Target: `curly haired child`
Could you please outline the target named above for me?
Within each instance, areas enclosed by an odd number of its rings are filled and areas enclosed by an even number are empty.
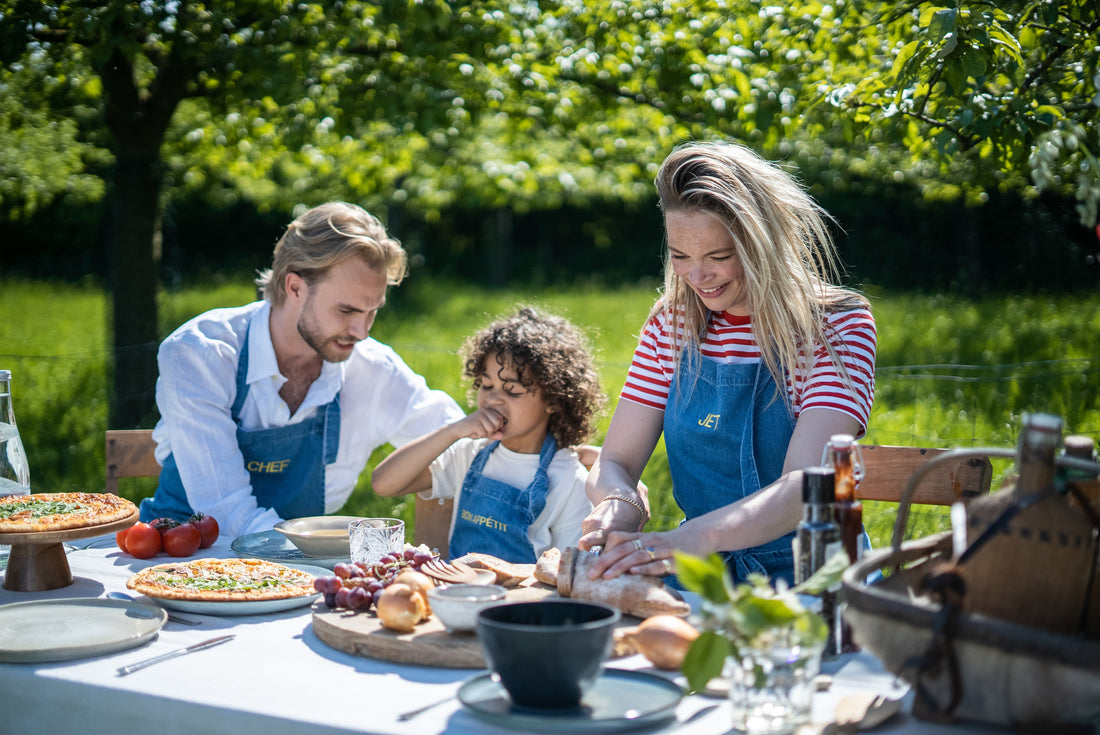
[[[567,320],[526,307],[509,317],[495,322],[466,340],[462,350],[465,377],[472,379],[471,398],[476,399],[477,411],[395,450],[373,470],[372,485],[378,495],[394,496],[418,492],[424,497],[456,499],[450,539],[451,557],[477,551],[516,563],[532,563],[546,548],[576,546],[581,534],[581,522],[593,508],[585,493],[586,470],[571,447],[587,440],[593,430],[595,418],[605,401],[594,364],[581,332]]]

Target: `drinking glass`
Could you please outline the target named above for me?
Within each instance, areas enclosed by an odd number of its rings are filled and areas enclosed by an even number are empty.
[[[819,672],[823,646],[803,646],[778,643],[774,646],[753,648],[746,646],[740,650],[740,656],[731,660],[730,695],[734,717],[733,727],[750,735],[776,735],[792,733],[810,722],[814,680]]]
[[[353,563],[361,562],[370,565],[377,563],[386,554],[398,554],[402,552],[405,540],[404,521],[394,518],[362,518],[349,523],[350,557]]]

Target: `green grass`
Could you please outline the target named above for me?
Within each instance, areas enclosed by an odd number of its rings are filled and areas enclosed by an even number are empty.
[[[1100,437],[1100,297],[1093,295],[1004,297],[970,300],[957,297],[872,293],[879,334],[877,397],[866,442],[947,447],[1014,447],[1022,413],[1041,411],[1062,415],[1068,432]],[[12,369],[15,407],[32,470],[32,486],[39,491],[95,490],[103,487],[103,439],[108,408],[108,298],[98,286],[0,280],[0,367]],[[472,285],[432,282],[418,275],[394,292],[371,334],[394,347],[430,383],[467,405],[457,350],[467,335],[521,303],[546,308],[572,320],[589,335],[611,407],[623,382],[637,334],[656,294],[656,282],[611,288],[586,283],[566,290],[486,290]],[[208,308],[246,303],[255,297],[248,275],[161,294],[160,325],[162,334]],[[681,518],[671,498],[671,486],[662,443],[643,476],[651,491],[655,528],[670,528]],[[343,511],[350,514],[398,515],[412,522],[412,502],[378,498],[370,491],[368,470]],[[874,545],[888,544],[896,513],[890,503],[873,503],[864,512]],[[911,515],[908,537],[921,536],[947,528],[946,510],[921,508]],[[135,500],[152,493],[156,480],[124,483],[123,493]],[[1010,462],[995,461],[995,488],[1011,470]],[[599,443],[610,419],[610,408],[599,424]],[[387,453],[385,447],[372,457],[371,468]]]

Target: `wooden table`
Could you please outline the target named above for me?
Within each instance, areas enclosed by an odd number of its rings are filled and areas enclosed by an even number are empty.
[[[274,614],[229,617],[187,614],[203,624],[191,628],[169,622],[152,641],[138,648],[89,659],[52,663],[0,663],[0,733],[71,733],[75,734],[170,733],[327,735],[331,733],[372,733],[386,735],[445,733],[458,735],[507,732],[474,717],[454,698],[404,723],[397,716],[421,705],[454,696],[462,682],[481,672],[474,670],[431,668],[378,661],[333,649],[314,636],[309,606]],[[63,588],[40,591],[0,590],[0,604],[31,600],[102,596],[109,591],[124,591],[126,579],[142,568],[169,560],[164,555],[145,562],[120,553],[111,539],[104,538],[67,554],[74,582]],[[870,655],[860,654],[827,663],[824,670],[834,676],[832,687],[815,698],[814,720],[828,722],[839,698],[850,693],[880,692],[895,697],[907,696]],[[646,733],[675,731],[677,735],[727,733],[732,717],[728,701],[691,695],[679,703],[676,722]],[[237,635],[230,643],[159,664],[126,677],[115,676],[117,667],[229,632]],[[1004,733],[1008,731],[976,726],[936,726],[916,720],[903,712],[877,733]],[[637,655],[613,661],[613,668],[650,671],[647,660]],[[202,553],[211,557],[233,556],[227,538]],[[703,715],[689,722],[682,722],[700,710]]]

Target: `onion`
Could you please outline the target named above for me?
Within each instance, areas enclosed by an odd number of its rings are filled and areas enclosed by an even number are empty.
[[[692,643],[699,635],[698,631],[684,619],[673,615],[656,615],[643,620],[627,637],[629,641],[638,651],[658,669],[665,670],[679,670]]]
[[[383,626],[396,631],[405,633],[412,632],[417,624],[426,616],[427,611],[423,595],[406,584],[398,583],[393,583],[385,588],[375,603],[377,614]]]
[[[397,575],[393,581],[394,583],[405,584],[422,595],[426,609],[425,618],[430,617],[431,613],[431,608],[427,592],[435,586],[434,580],[426,574],[410,568],[403,570]]]

